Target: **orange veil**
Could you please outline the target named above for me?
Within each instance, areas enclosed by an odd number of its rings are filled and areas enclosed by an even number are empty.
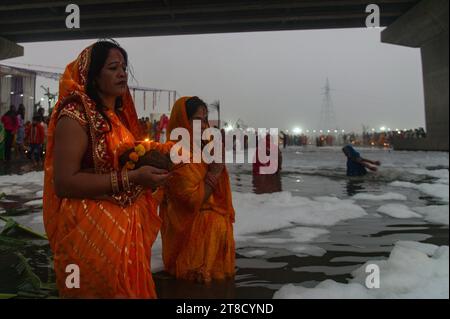
[[[44,223],[53,254],[57,283],[61,297],[102,298],[156,298],[155,289],[150,270],[150,258],[151,246],[156,238],[161,222],[158,216],[150,192],[138,187],[134,188],[132,194],[124,194],[114,198],[117,202],[102,200],[63,198],[56,196],[53,180],[54,136],[57,122],[62,113],[86,125],[90,141],[95,173],[100,174],[118,169],[118,146],[127,143],[133,146],[139,135],[139,125],[133,101],[128,89],[122,100],[122,109],[116,117],[115,113],[108,116],[111,126],[95,108],[95,104],[87,95],[85,90],[92,46],[82,51],[78,58],[67,66],[60,81],[59,99],[52,113],[48,129],[48,140],[46,152],[44,183]],[[74,288],[67,285],[68,275],[67,268],[70,264],[79,267],[79,288]]]
[[[234,262],[235,254],[232,224],[234,220],[234,211],[232,203],[231,191],[228,173],[225,168],[219,179],[218,187],[204,204],[203,201],[205,192],[204,179],[208,169],[208,164],[202,163],[179,164],[173,168],[172,175],[165,188],[165,198],[161,204],[160,213],[163,223],[161,231],[163,246],[163,260],[167,271],[178,278],[208,282],[214,279],[222,279],[234,276]],[[176,128],[184,128],[188,130],[192,139],[192,128],[187,116],[185,103],[188,97],[182,97],[176,101],[171,114],[167,133],[169,140],[172,131]]]

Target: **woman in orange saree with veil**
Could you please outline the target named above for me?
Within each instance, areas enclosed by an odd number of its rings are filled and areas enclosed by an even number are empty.
[[[147,166],[131,171],[120,170],[118,158],[124,148],[133,147],[139,136],[139,127],[135,108],[127,84],[127,53],[117,44],[110,41],[100,41],[82,51],[78,58],[67,66],[60,82],[59,99],[53,111],[48,131],[44,181],[44,223],[53,254],[56,277],[60,296],[71,298],[156,298],[150,267],[151,247],[162,223],[157,215],[155,203],[151,195],[151,189],[160,186],[168,176],[167,172]],[[167,152],[161,144],[151,143],[151,148]],[[74,279],[72,272],[74,265],[79,268],[79,278]]]
[[[208,283],[215,279],[233,278],[235,271],[235,246],[233,234],[234,212],[228,173],[224,164],[217,163],[207,164],[203,162],[199,163],[192,163],[192,156],[191,162],[178,164],[173,168],[164,188],[164,198],[160,207],[160,215],[163,221],[161,230],[163,254],[163,259],[166,271],[178,278],[197,281],[203,283]],[[171,138],[172,131],[177,128],[185,128],[190,132],[192,150],[193,120],[200,120],[202,131],[208,127],[207,110],[206,104],[197,97],[190,98],[184,97],[176,101],[170,116],[167,137]]]

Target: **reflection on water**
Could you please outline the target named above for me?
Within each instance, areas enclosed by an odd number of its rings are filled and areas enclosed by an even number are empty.
[[[270,193],[281,192],[282,190],[281,175],[279,174],[274,174],[272,175],[254,175],[252,179],[253,181],[253,192],[257,194]]]
[[[200,284],[184,280],[178,280],[164,272],[161,272],[154,275],[154,279],[156,286],[157,294],[159,298],[190,299],[232,299],[236,298],[236,288],[234,280],[215,281],[207,285]]]
[[[365,191],[365,189],[363,185],[363,181],[358,180],[354,180],[350,178],[349,179],[346,184],[346,189],[348,198],[349,197],[351,197],[357,194]]]

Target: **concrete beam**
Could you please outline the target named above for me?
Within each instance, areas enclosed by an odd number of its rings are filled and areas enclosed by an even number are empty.
[[[0,0],[0,36],[8,39],[16,43],[113,37],[148,36],[262,31],[365,27],[367,0],[227,0],[165,1],[131,0],[79,0],[75,3],[79,5],[82,19],[81,29],[67,30],[64,21],[67,14],[64,9],[68,2],[61,0]],[[389,25],[421,0],[371,0],[370,3],[378,4],[382,13],[380,19],[380,26]]]
[[[444,32],[449,32],[449,0],[423,0],[415,6],[397,19],[387,28],[381,32],[381,42],[417,48],[422,46],[425,42],[429,41]]]
[[[23,56],[24,54],[24,49],[22,46],[18,45],[17,44],[6,39],[0,37],[0,60],[2,60],[16,57]]]

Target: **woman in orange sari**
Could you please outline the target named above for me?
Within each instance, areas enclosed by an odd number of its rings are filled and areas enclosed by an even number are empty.
[[[233,278],[235,271],[235,246],[233,234],[234,212],[228,174],[224,163],[192,163],[192,155],[190,151],[191,162],[186,164],[181,163],[173,168],[165,186],[165,195],[160,208],[160,215],[163,221],[161,231],[162,237],[163,259],[166,271],[178,278],[192,280],[203,283],[208,283],[215,279]],[[207,108],[205,103],[196,97],[183,97],[176,101],[170,117],[167,136],[176,142],[171,135],[172,131],[177,128],[184,128],[189,131],[191,139],[191,149],[193,149],[193,120],[201,121],[202,133],[208,126]]]
[[[44,185],[44,223],[53,254],[58,289],[61,297],[78,298],[156,298],[150,267],[150,257],[151,247],[158,233],[161,222],[156,212],[156,207],[151,195],[151,189],[160,186],[169,175],[166,171],[147,166],[131,171],[119,168],[119,157],[121,150],[133,147],[140,132],[135,108],[127,84],[127,54],[117,43],[109,41],[100,41],[82,51],[78,58],[67,66],[60,82],[59,99],[52,114],[48,130],[48,141],[46,153]],[[162,146],[152,142],[153,148],[162,150]]]

